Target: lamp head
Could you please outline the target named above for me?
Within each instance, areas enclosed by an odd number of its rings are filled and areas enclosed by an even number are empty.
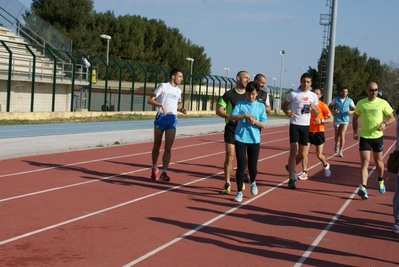
[[[187,57],[186,60],[193,62],[194,62],[194,59],[189,57]]]
[[[286,53],[284,52],[286,51],[282,50],[280,52],[281,55],[284,55]]]
[[[100,37],[108,40],[111,40],[111,36],[105,34],[101,34]]]

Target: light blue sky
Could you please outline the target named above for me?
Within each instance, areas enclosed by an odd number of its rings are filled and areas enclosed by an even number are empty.
[[[323,45],[324,27],[319,24],[321,14],[329,14],[328,0],[167,0],[120,0],[116,1],[102,0],[94,0],[94,9],[98,12],[113,11],[116,16],[130,14],[150,18],[161,19],[170,27],[178,28],[183,35],[194,43],[204,47],[207,56],[211,58],[213,75],[226,75],[225,67],[229,68],[229,76],[234,78],[238,71],[247,69],[251,75],[261,72],[267,77],[269,86],[274,84],[272,77],[277,78],[276,85],[280,84],[281,57],[280,51],[285,49],[284,64],[284,84],[286,88],[290,88],[292,83],[298,86],[300,75],[310,67],[316,68]],[[337,26],[336,45],[346,45],[350,47],[357,47],[361,53],[366,53],[368,57],[374,57],[386,63],[393,62],[399,64],[399,14],[399,0],[338,0]],[[31,0],[20,0],[25,6],[30,6]],[[189,69],[189,61],[187,65],[180,67]],[[195,59],[195,55],[186,55],[190,57]]]

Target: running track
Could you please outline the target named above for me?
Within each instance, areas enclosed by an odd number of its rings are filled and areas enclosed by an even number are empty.
[[[387,192],[381,196],[376,189],[374,165],[370,165],[369,200],[361,200],[356,194],[359,178],[359,160],[357,143],[352,139],[351,126],[348,131],[344,159],[333,154],[333,131],[331,123],[326,130],[327,140],[324,151],[331,165],[332,177],[326,178],[312,146],[309,158],[309,180],[297,182],[297,190],[287,190],[287,174],[284,168],[288,157],[288,126],[263,129],[257,181],[260,195],[253,197],[246,188],[243,203],[234,203],[236,183],[230,196],[219,193],[223,183],[224,146],[222,133],[176,138],[169,172],[172,180],[169,184],[149,180],[151,143],[142,143],[9,159],[0,162],[0,207],[1,213],[0,266],[231,266],[396,266],[399,262],[399,236],[392,233],[392,200],[394,185],[393,174],[385,172]],[[384,162],[395,145],[395,125],[386,130]]]

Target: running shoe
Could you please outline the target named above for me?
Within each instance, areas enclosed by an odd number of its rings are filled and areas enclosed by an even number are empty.
[[[257,187],[256,182],[255,182],[251,184],[251,190],[250,190],[252,195],[256,196],[258,194],[258,190]]]
[[[298,179],[301,180],[307,180],[308,179],[308,175],[307,172],[303,172],[305,171],[302,172],[298,174],[297,175]]]
[[[343,157],[343,152],[341,150],[338,154],[339,157]]]
[[[299,178],[298,175],[294,169],[294,178],[296,182]],[[288,165],[285,165],[285,168],[287,172],[289,172],[288,167]]]
[[[231,186],[231,184],[229,183],[225,183],[224,187],[223,188],[221,193],[224,194],[230,194]]]
[[[291,178],[290,177],[288,184],[288,188],[291,189],[295,189],[296,188],[295,183],[295,179]]]
[[[383,179],[382,181],[378,181],[378,178],[377,180],[378,186],[378,190],[380,194],[384,194],[386,190],[385,187]]]
[[[158,168],[152,168],[151,173],[151,179],[153,180],[157,180],[158,178],[158,170],[159,172]]]
[[[398,234],[399,234],[399,225],[395,223],[394,225],[393,223],[392,232]]]
[[[244,176],[244,183],[248,183],[250,180],[249,172],[247,171],[245,171]]]
[[[170,181],[170,177],[168,176],[166,172],[162,172],[162,173],[158,179],[160,181],[168,181],[166,182]]]
[[[243,198],[243,196],[242,192],[237,192],[237,194],[235,198],[234,199],[235,202],[242,202]]]
[[[368,196],[367,189],[365,187],[361,186],[360,185],[357,193],[359,197],[360,196],[361,198],[366,200],[367,198],[368,200]]]
[[[334,148],[334,153],[338,153],[339,149],[339,143],[335,145]]]
[[[322,167],[324,168],[325,176],[326,177],[330,177],[331,175],[330,164],[327,163],[326,167]]]

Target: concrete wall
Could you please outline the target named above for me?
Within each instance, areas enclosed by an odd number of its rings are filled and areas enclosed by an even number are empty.
[[[31,96],[31,81],[11,81],[10,106],[10,112],[30,112]],[[36,83],[34,90],[34,111],[51,111],[52,105],[52,84],[44,83]],[[70,100],[71,102],[70,90],[71,86],[64,84],[56,84],[55,104],[54,111],[66,111],[70,110]],[[4,112],[6,111],[7,95],[7,80],[0,80],[0,111]]]

